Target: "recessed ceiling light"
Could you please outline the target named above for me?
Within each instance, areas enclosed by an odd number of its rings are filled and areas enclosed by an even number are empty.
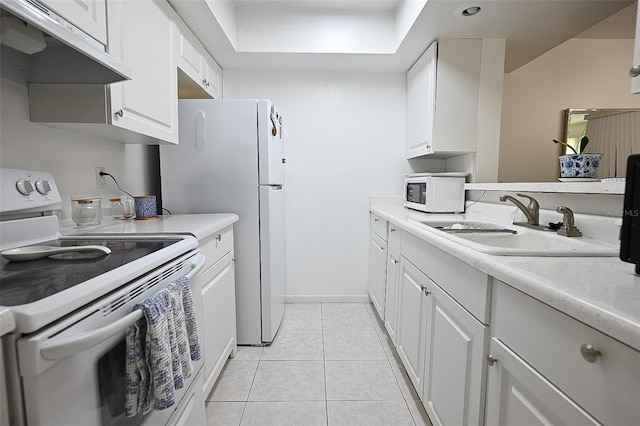
[[[466,8],[461,12],[462,16],[473,16],[481,12],[481,7],[477,6],[471,6]]]

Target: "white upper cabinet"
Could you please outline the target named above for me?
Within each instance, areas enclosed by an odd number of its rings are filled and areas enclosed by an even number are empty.
[[[40,2],[71,23],[101,43],[107,46],[107,31],[106,4],[106,0],[75,0],[71,1],[51,0],[40,0]]]
[[[57,127],[90,134],[124,143],[151,144],[177,144],[178,123],[177,110],[177,77],[173,38],[175,33],[173,18],[177,15],[165,0],[143,1],[115,0],[107,2],[109,44],[108,49],[110,54],[132,68],[132,79],[107,85],[98,84],[82,85],[77,84],[29,85],[30,121],[45,123]]]
[[[478,111],[480,95],[482,48],[483,41],[478,39],[444,39],[433,43],[407,72],[407,159],[428,155],[434,155],[444,158],[476,151],[478,123]]]
[[[640,2],[638,2],[638,12],[636,16],[636,30],[635,41],[634,58],[633,67],[630,72],[632,79],[632,88],[631,92],[635,94],[640,94]]]
[[[177,28],[176,43],[176,49],[178,73],[178,97],[182,99],[205,98],[221,98],[221,68],[209,54],[201,43],[184,22],[179,17],[176,21]]]
[[[107,3],[108,53],[132,68],[132,79],[107,85],[29,85],[30,115],[31,121],[94,135],[124,143],[151,144],[178,144],[178,91],[186,91],[189,95],[180,94],[184,98],[217,98],[221,96],[221,69],[178,15],[165,0],[142,1],[112,0]]]
[[[435,90],[436,76],[437,42],[434,42],[407,73],[407,159],[433,153],[433,128],[435,113]]]
[[[170,143],[177,143],[177,97],[176,68],[173,47],[173,37],[175,29],[172,21],[173,11],[166,1],[109,1],[108,13],[109,19],[109,52],[133,68],[133,80],[110,84],[111,100],[110,105],[111,123],[115,126],[120,127]]]

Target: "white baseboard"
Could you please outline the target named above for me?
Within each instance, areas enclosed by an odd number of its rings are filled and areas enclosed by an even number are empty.
[[[296,303],[370,303],[368,295],[285,295],[285,303],[295,304]]]

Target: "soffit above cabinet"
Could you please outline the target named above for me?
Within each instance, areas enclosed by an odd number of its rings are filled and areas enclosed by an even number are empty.
[[[277,0],[168,0],[223,68],[335,70],[346,71],[406,71],[436,38],[493,38],[506,39],[505,71],[510,72],[634,3],[629,0],[427,0],[291,0],[287,1]],[[462,11],[470,6],[480,6],[481,12],[474,16],[462,16]],[[633,38],[632,27],[628,37]]]

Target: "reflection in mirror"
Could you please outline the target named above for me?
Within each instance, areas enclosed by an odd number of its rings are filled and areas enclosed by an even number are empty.
[[[597,108],[575,109],[565,110],[564,135],[564,140],[577,150],[582,136],[586,136],[590,139],[584,153],[604,153],[599,169],[599,178],[624,177],[627,158],[631,154],[640,153],[640,109],[607,109]],[[571,149],[565,148],[565,153],[572,153]]]

